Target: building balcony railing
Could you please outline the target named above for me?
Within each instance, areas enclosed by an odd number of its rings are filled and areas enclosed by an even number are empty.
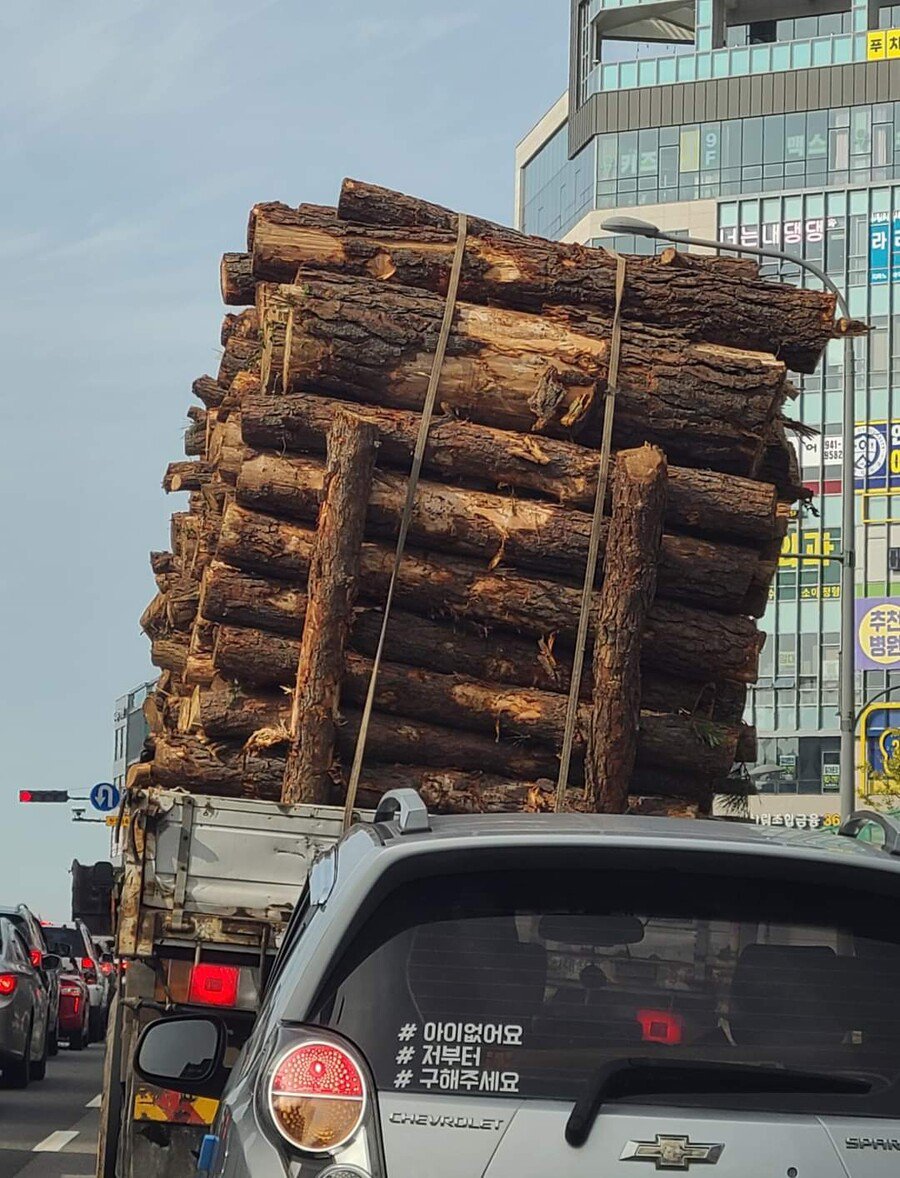
[[[765,74],[868,61],[866,33],[847,33],[802,40],[725,48],[710,51],[617,62],[599,63],[592,68],[586,79],[586,96],[623,90],[712,79]]]

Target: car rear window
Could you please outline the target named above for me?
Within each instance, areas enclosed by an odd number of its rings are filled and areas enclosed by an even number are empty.
[[[763,1064],[868,1077],[878,1093],[900,1077],[900,948],[893,911],[897,901],[810,884],[643,872],[536,871],[428,878],[400,887],[380,905],[316,1002],[312,1020],[346,1035],[365,1052],[381,1090],[493,1097],[576,1099],[590,1076],[607,1061],[634,1056]]]
[[[60,955],[75,958],[80,958],[87,955],[84,939],[79,930],[60,927],[46,926],[44,932],[51,949]]]

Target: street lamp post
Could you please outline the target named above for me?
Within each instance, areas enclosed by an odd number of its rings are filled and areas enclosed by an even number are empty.
[[[856,803],[855,729],[856,725],[855,690],[855,532],[856,528],[854,486],[855,384],[855,360],[852,337],[847,333],[844,341],[843,406],[841,607],[841,647],[839,689],[840,748],[840,808],[843,819],[854,811]],[[804,258],[775,249],[765,249],[694,237],[686,234],[669,233],[649,222],[625,216],[608,218],[602,225],[603,230],[615,234],[628,234],[680,244],[697,246],[792,263],[809,271],[832,293],[843,316],[850,319],[849,308],[844,294],[822,268]]]

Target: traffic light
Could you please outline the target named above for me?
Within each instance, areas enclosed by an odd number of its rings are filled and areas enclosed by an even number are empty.
[[[68,791],[62,790],[19,790],[19,803],[65,803],[69,801]]]

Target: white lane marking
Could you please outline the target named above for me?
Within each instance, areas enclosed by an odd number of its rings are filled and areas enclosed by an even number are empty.
[[[34,1146],[32,1152],[58,1152],[61,1150],[78,1135],[78,1130],[69,1130],[65,1131],[56,1131],[52,1133],[43,1140]]]
[[[91,1109],[96,1108],[100,1108],[102,1103],[102,1093],[96,1095],[93,1099],[86,1104],[85,1107]]]

